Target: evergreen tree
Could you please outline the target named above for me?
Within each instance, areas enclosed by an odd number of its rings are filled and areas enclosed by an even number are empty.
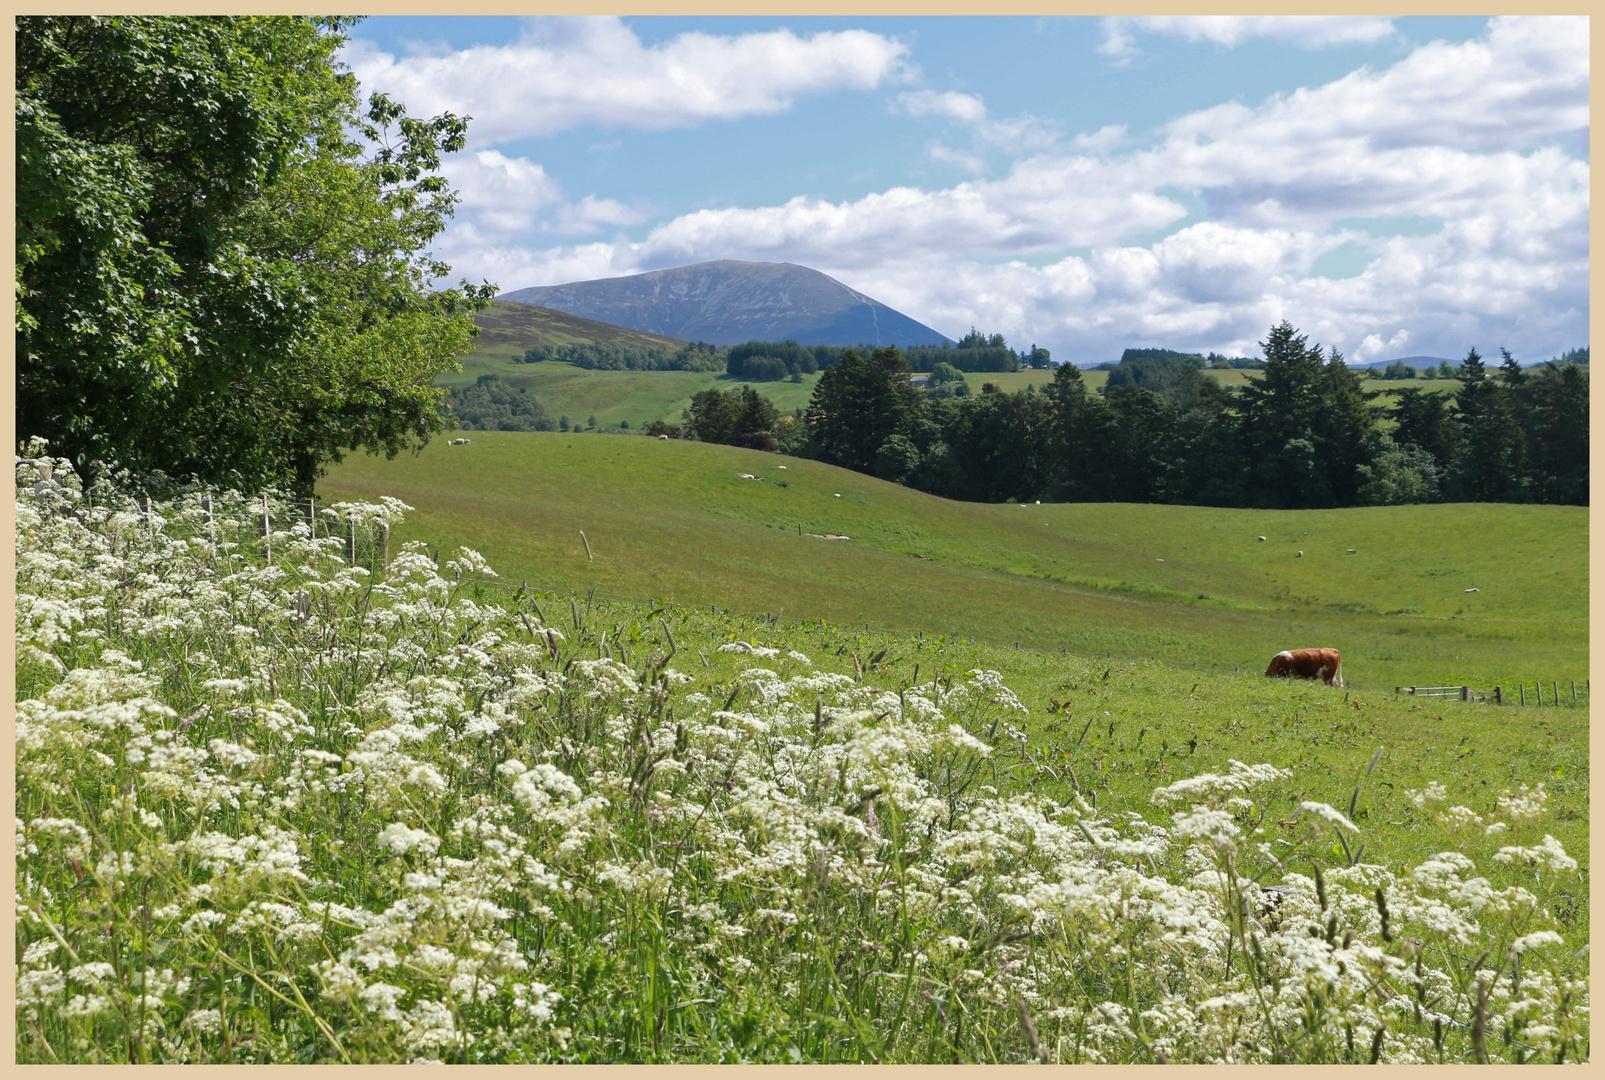
[[[1108,497],[1108,462],[1105,446],[1107,439],[1107,415],[1100,401],[1088,394],[1081,373],[1074,365],[1064,364],[1056,368],[1045,395],[1049,403],[1048,449],[1050,465],[1048,470],[1054,498],[1064,501],[1095,501]]]
[[[1314,458],[1316,430],[1322,426],[1323,361],[1320,348],[1311,346],[1286,320],[1274,328],[1262,344],[1266,367],[1238,393],[1239,434],[1246,458],[1255,464],[1249,478],[1249,493],[1254,505],[1287,508],[1328,505],[1331,493],[1320,473],[1304,463]]]
[[[1451,413],[1448,399],[1441,393],[1425,391],[1418,387],[1407,387],[1395,392],[1393,405],[1386,413],[1396,426],[1391,436],[1399,446],[1416,446],[1430,454],[1440,475],[1446,472],[1453,457],[1459,438]]]
[[[1508,390],[1488,377],[1481,357],[1473,347],[1460,367],[1460,389],[1455,393],[1454,414],[1461,437],[1449,471],[1449,497],[1458,501],[1526,502],[1524,476],[1525,438],[1517,411]]]
[[[1106,397],[1108,416],[1105,446],[1109,461],[1110,499],[1124,502],[1155,502],[1164,500],[1171,466],[1166,453],[1171,447],[1174,410],[1162,396],[1140,387],[1130,386],[1112,389]]]
[[[750,386],[743,386],[740,391],[739,411],[737,426],[742,436],[771,432],[778,417],[778,409],[770,399],[760,394]]]
[[[1574,365],[1558,366],[1549,362],[1529,384],[1534,424],[1531,451],[1528,456],[1533,498],[1541,502],[1589,505],[1589,410],[1588,379],[1580,367]]]
[[[895,347],[876,349],[866,361],[854,350],[848,350],[837,364],[822,371],[809,405],[805,422],[825,461],[862,472],[873,472],[879,449],[894,434],[903,433],[918,411],[921,393],[909,383],[909,369],[901,352]]]

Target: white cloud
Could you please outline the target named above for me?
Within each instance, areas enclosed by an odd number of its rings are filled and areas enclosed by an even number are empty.
[[[911,116],[940,115],[966,123],[977,124],[986,118],[987,110],[980,96],[954,92],[935,92],[928,89],[898,95],[897,105]]]
[[[1035,118],[1028,115],[999,120],[990,117],[981,96],[952,91],[944,92],[920,90],[899,95],[894,107],[912,116],[939,116],[967,125],[977,137],[988,143],[1018,152],[1051,147],[1057,140],[1056,134]]]
[[[1139,51],[1134,42],[1135,32],[1182,37],[1191,42],[1206,41],[1231,48],[1249,39],[1262,38],[1306,48],[1318,48],[1346,44],[1370,44],[1395,33],[1391,18],[1369,16],[1148,16],[1144,17],[1112,16],[1104,19],[1104,39],[1098,48],[1101,53],[1118,57],[1130,56]]]
[[[1536,359],[1588,340],[1589,164],[1548,141],[1587,130],[1587,20],[1492,20],[1486,38],[1458,45],[1428,44],[1380,73],[1363,69],[1335,82],[1251,106],[1231,104],[1184,116],[1161,130],[1159,143],[1128,152],[1123,129],[1106,128],[1014,164],[1006,176],[931,190],[901,186],[840,202],[799,197],[775,206],[698,210],[658,224],[645,237],[527,252],[479,233],[451,233],[450,249],[508,289],[621,274],[718,258],[791,261],[815,267],[949,335],[972,324],[1077,360],[1114,359],[1125,345],[1144,343],[1252,354],[1269,326],[1283,318],[1355,359],[1384,358],[1397,348],[1453,356],[1475,343],[1486,352],[1505,345]],[[903,108],[974,125],[989,123],[978,96],[926,92],[903,97]],[[1308,276],[1316,258],[1347,243],[1372,254],[1361,274],[1339,280]],[[1349,219],[1422,219],[1443,224],[1431,235],[1374,236],[1339,226]],[[1180,226],[1189,210],[1162,191],[1195,192],[1205,216],[1144,249],[1128,238]],[[628,223],[599,202],[587,220],[602,228]],[[963,153],[936,142],[926,152],[939,159],[960,160]],[[560,218],[560,195],[544,213]]]
[[[589,195],[573,203],[566,201],[560,185],[546,173],[542,166],[525,158],[510,158],[492,149],[445,159],[442,172],[461,198],[453,231],[460,233],[471,229],[476,236],[502,237],[525,236],[541,232],[573,236],[596,232],[605,228],[638,224],[650,218],[651,210]]]
[[[649,49],[618,17],[582,17],[535,20],[525,38],[508,46],[479,46],[443,55],[429,52],[399,58],[360,38],[352,39],[343,56],[364,87],[388,92],[422,116],[448,111],[473,117],[469,137],[477,146],[560,132],[581,125],[657,130],[785,111],[799,97],[844,89],[867,90],[906,74],[907,46],[897,40],[860,30],[820,33],[804,38],[785,30],[726,37],[691,32]]]
[[[955,165],[974,175],[986,172],[986,163],[977,156],[953,149],[938,141],[928,145],[926,152],[933,160]]]

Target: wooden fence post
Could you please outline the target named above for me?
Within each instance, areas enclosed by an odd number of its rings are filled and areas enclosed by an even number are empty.
[[[1494,689],[1495,705],[1502,705],[1502,686],[1496,685]]]
[[[266,565],[271,566],[271,528],[269,502],[265,492],[262,496],[262,508],[261,525],[264,544],[264,555]]]
[[[381,526],[382,556],[382,568],[387,574],[388,570],[388,548],[390,529],[388,522],[383,522]]]
[[[1520,701],[1520,706],[1526,707],[1524,683],[1519,685]]]
[[[352,566],[356,565],[356,526],[354,516],[348,516],[347,524],[348,528],[347,544],[348,548],[348,564]]]
[[[1535,692],[1537,699],[1537,706],[1542,707],[1541,681],[1535,681]]]
[[[1461,693],[1460,697],[1463,702],[1469,701],[1470,691],[1469,686],[1462,685],[1460,689]]]
[[[316,520],[315,499],[309,497],[308,502],[308,512],[309,538],[316,539]]]
[[[203,496],[202,504],[205,512],[208,537],[215,542],[214,529],[214,522],[212,498],[209,492]]]
[[[1552,701],[1554,705],[1558,706],[1559,701],[1558,694],[1558,680],[1552,682]]]

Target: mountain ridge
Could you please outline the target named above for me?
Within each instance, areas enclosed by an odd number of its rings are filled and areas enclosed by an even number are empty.
[[[757,340],[833,345],[937,345],[951,338],[817,270],[795,264],[717,260],[638,274],[514,290],[499,295],[498,300],[539,306],[641,332],[725,346]]]

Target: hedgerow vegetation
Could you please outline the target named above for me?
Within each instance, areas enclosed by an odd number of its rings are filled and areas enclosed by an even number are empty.
[[[1588,1057],[1586,954],[1577,952],[1578,867],[1548,823],[1549,791],[1523,782],[1473,794],[1453,775],[1400,794],[1419,826],[1441,834],[1439,852],[1411,866],[1368,862],[1361,795],[1286,800],[1287,764],[1196,757],[1170,742],[1127,783],[1148,782],[1147,799],[1112,799],[1110,747],[1090,717],[1073,744],[993,671],[955,665],[969,654],[924,641],[912,671],[832,629],[789,637],[776,626],[655,606],[610,609],[484,586],[494,573],[475,552],[352,545],[408,509],[394,500],[323,507],[316,530],[297,506],[258,499],[197,490],[143,502],[104,482],[85,492],[70,463],[33,444],[18,461],[17,1060],[34,1062],[545,1061],[1557,1061]]]

